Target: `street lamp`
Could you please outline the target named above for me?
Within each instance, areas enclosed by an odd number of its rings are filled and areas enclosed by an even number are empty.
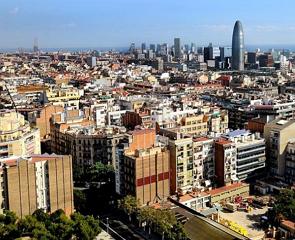
[[[109,218],[108,217],[106,218],[107,224],[107,233],[109,233],[109,220],[108,222]]]

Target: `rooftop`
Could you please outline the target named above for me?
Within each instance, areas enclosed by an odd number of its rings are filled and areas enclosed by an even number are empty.
[[[249,185],[245,183],[240,183],[240,182],[238,183],[234,183],[228,186],[225,186],[218,188],[207,191],[208,194],[212,195],[216,195],[221,193],[224,192],[233,190],[237,188],[249,186]]]
[[[226,133],[226,137],[233,138],[242,136],[246,136],[250,134],[251,134],[248,130],[242,129],[244,130],[236,130],[232,131],[227,134]]]

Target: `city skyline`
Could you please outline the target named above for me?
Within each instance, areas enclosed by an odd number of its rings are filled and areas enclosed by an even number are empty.
[[[194,42],[205,47],[210,41],[217,45],[231,45],[232,24],[238,19],[242,22],[246,36],[245,41],[249,45],[289,45],[295,42],[295,27],[292,23],[292,11],[294,3],[287,1],[248,1],[244,3],[234,4],[234,1],[229,1],[225,4],[213,1],[200,2],[196,1],[189,1],[184,4],[177,1],[152,1],[143,0],[139,6],[135,0],[125,0],[123,7],[115,0],[97,2],[89,0],[81,2],[77,1],[66,1],[60,2],[56,0],[50,1],[50,4],[33,0],[26,1],[18,0],[13,0],[2,4],[0,22],[0,27],[2,34],[0,41],[0,49],[21,47],[26,48],[32,48],[34,38],[38,37],[40,48],[91,47],[128,47],[132,41],[138,45],[142,42],[153,43],[172,43],[175,37],[181,38],[182,43]],[[277,9],[284,9],[284,18],[274,18]],[[215,12],[213,17],[207,12],[211,10]]]

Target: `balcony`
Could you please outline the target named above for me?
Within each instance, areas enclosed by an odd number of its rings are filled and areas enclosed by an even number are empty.
[[[260,153],[262,154],[253,155],[245,158],[239,159],[237,159],[237,162],[240,163],[244,161],[249,160],[254,158],[258,158],[265,157],[265,153]]]
[[[238,175],[242,175],[247,174],[254,171],[258,169],[264,168],[265,166],[264,162],[263,164],[260,165],[254,168],[251,168],[241,171],[238,172]]]
[[[238,155],[242,155],[248,153],[255,152],[256,151],[265,150],[265,146],[264,145],[261,147],[254,148],[256,147],[254,147],[250,149],[246,150],[238,151]]]

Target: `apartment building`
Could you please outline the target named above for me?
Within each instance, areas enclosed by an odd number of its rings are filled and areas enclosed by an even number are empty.
[[[270,174],[274,175],[278,177],[284,178],[285,174],[286,160],[286,152],[288,144],[291,140],[295,138],[295,120],[277,119],[265,125],[264,130],[264,135],[266,142],[267,162],[267,166],[269,169]]]
[[[221,110],[218,108],[219,109],[215,109],[212,113],[208,114],[207,113],[208,119],[208,132],[213,133],[218,133],[225,134],[228,129],[228,125],[229,119],[227,110]]]
[[[2,193],[0,198],[1,204],[0,210],[2,213],[4,209],[11,210],[21,217],[31,214],[38,209],[42,209],[46,212],[53,212],[59,209],[63,209],[67,215],[69,215],[74,212],[73,197],[72,161],[71,156],[45,155],[34,155],[26,159],[14,157],[1,161],[0,171],[1,173],[0,182],[2,182],[1,189]]]
[[[122,118],[123,116],[126,112],[126,110],[120,110],[116,111],[111,111],[107,112],[107,124],[109,125],[122,126]]]
[[[116,147],[119,142],[124,136],[125,132],[125,128],[119,127],[112,127],[96,128],[94,122],[89,117],[89,109],[85,107],[84,111],[75,109],[66,111],[61,113],[57,113],[52,115],[50,130],[51,129],[51,151],[58,154],[68,154],[72,155],[74,164],[83,167],[83,165],[90,165],[96,162],[101,162],[105,164],[109,164],[115,167],[116,151]]]
[[[46,100],[56,106],[61,106],[64,108],[68,107],[72,107],[78,109],[79,109],[79,104],[81,96],[84,94],[83,90],[79,89],[76,88],[70,85],[67,85],[63,84],[60,86],[56,86],[54,85],[50,86],[50,88],[46,90]]]
[[[226,133],[228,126],[228,112],[225,110],[221,110],[217,107],[204,106],[194,109],[189,109],[175,112],[170,109],[165,108],[158,110],[151,110],[151,120],[157,123],[161,128],[166,129],[172,128],[181,133],[186,134],[190,134],[195,136],[206,135],[209,133]]]
[[[31,125],[32,126],[37,127],[40,131],[40,140],[48,138],[50,134],[50,119],[52,114],[60,112],[63,112],[64,108],[60,106],[48,105],[44,106],[44,107],[37,109],[34,111],[28,113],[28,120]]]
[[[169,141],[170,158],[171,184],[171,194],[176,192],[180,193],[184,193],[187,191],[191,191],[193,187],[194,181],[194,169],[193,146],[193,141],[192,137],[188,136],[182,136],[179,134],[175,133],[175,138],[170,138]]]
[[[0,113],[0,159],[5,159],[14,156],[20,156],[25,157],[34,154],[41,154],[40,141],[40,133],[39,129],[33,128],[30,127],[29,123],[25,120],[23,115],[14,111],[10,110],[1,110]]]
[[[295,144],[294,139],[293,141],[288,143],[287,147],[286,156],[285,174],[285,181],[291,184],[294,184],[295,182]]]
[[[266,159],[265,152],[265,139],[261,138],[259,133],[251,133],[246,130],[234,130],[223,136],[227,139],[231,141],[235,144],[236,152],[236,177],[240,180],[244,180],[258,175],[262,173],[265,168],[265,163]]]
[[[271,99],[265,102],[263,103],[265,104],[255,106],[255,113],[261,117],[264,117],[270,119],[268,120],[273,120],[277,118],[283,118],[290,119],[294,118],[295,114],[295,100],[293,99],[281,98],[283,99]]]
[[[219,186],[223,186],[232,184],[234,182],[238,181],[237,176],[237,168],[236,153],[237,155],[235,143],[229,140],[224,138],[219,138],[215,143],[215,173],[217,182]]]
[[[123,195],[125,194],[124,185],[124,174],[123,176],[124,168],[123,166],[125,154],[130,155],[134,154],[136,150],[149,149],[155,147],[156,133],[154,129],[135,129],[137,130],[127,132],[123,138],[118,141],[120,142],[116,145],[115,166],[116,189],[117,194]]]
[[[134,196],[139,200],[141,205],[147,205],[167,199],[170,194],[170,153],[164,145],[157,143],[155,129],[138,129],[126,134],[125,138],[121,140],[117,147],[117,154],[116,163],[118,166],[116,169],[116,192],[122,195],[130,194]]]
[[[154,147],[146,149],[136,150],[132,153],[126,153],[123,162],[121,163],[123,168],[124,192],[126,194],[131,194],[135,196],[139,201],[141,205],[146,205],[164,200],[170,195],[170,183],[169,152],[166,148],[158,147]]]
[[[145,128],[152,128],[154,124],[153,123],[151,120],[151,117],[149,111],[142,111],[138,112],[128,111],[122,116],[122,125],[129,129],[135,130],[133,129],[137,126],[141,126]]]
[[[207,135],[208,129],[207,125],[208,119],[208,117],[202,114],[199,115],[184,117],[180,122],[179,132],[185,134],[189,134],[193,136],[196,136]]]
[[[212,181],[214,180],[215,172],[215,164],[214,159],[215,161],[214,150],[215,152],[214,145],[214,140],[206,137],[200,137],[196,138],[193,138],[193,143],[194,165],[194,182],[193,186],[198,188],[202,185],[206,187],[208,187],[212,185]]]

